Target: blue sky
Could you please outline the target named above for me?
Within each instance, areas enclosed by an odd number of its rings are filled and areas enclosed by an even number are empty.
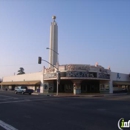
[[[97,62],[104,67],[107,68],[110,66],[112,71],[116,72],[125,73],[130,73],[130,62],[129,58],[130,54],[130,0],[0,0],[0,49],[1,47],[0,56],[0,78],[6,76],[10,76],[17,72],[20,67],[24,68],[26,73],[38,72],[42,70],[42,66],[48,66],[48,64],[44,62],[40,65],[37,62],[38,56],[42,56],[43,59],[48,60],[49,56],[49,52],[45,47],[49,47],[50,27],[51,20],[52,15],[56,15],[57,19],[56,20],[58,24],[58,32],[59,56],[60,64],[89,64],[93,65]]]

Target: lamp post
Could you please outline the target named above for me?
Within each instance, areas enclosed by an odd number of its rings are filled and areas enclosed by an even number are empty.
[[[45,49],[49,49],[56,53],[58,56],[59,54],[59,53],[52,49],[48,47]]]
[[[57,54],[58,55],[59,55],[59,53],[51,48],[47,47],[46,49],[50,50]],[[58,58],[59,58],[57,55],[57,59],[58,65],[59,63],[59,59]]]
[[[60,82],[60,73],[58,68],[52,64],[45,60],[41,58],[43,57],[38,57],[38,64],[41,64],[42,61],[44,61],[49,64],[53,66],[53,67],[57,69],[57,97],[58,95],[58,86]]]

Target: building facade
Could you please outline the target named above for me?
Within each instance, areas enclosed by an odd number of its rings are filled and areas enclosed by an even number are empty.
[[[61,65],[59,66],[60,78],[60,82],[58,85],[58,92],[61,93],[69,93],[78,94],[97,93],[112,93],[123,92],[127,92],[130,86],[130,78],[129,74],[124,74],[113,72],[112,73],[110,69],[106,69],[101,66],[96,66],[77,64],[69,64],[65,65]],[[57,70],[56,68],[48,67],[50,68],[45,68],[40,72],[28,74],[10,76],[8,77],[4,77],[2,82],[1,83],[1,89],[7,87],[12,90],[17,86],[21,85],[25,85],[31,88],[37,92],[44,93],[56,93],[57,91]]]

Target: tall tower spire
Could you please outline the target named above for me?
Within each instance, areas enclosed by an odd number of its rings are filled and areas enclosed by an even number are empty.
[[[52,16],[53,21],[51,22],[50,31],[50,44],[49,57],[49,61],[52,65],[56,65],[58,61],[58,27],[56,21],[55,22],[56,16]],[[50,65],[49,65],[50,67],[52,66]]]

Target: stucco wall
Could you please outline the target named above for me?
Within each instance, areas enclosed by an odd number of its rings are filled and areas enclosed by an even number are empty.
[[[31,73],[27,74],[17,75],[6,77],[3,78],[3,82],[14,81],[28,81],[41,80],[41,78],[42,72],[39,72],[35,73]]]
[[[130,79],[129,74],[124,74],[116,72],[111,72],[111,80],[114,81],[130,81]]]

